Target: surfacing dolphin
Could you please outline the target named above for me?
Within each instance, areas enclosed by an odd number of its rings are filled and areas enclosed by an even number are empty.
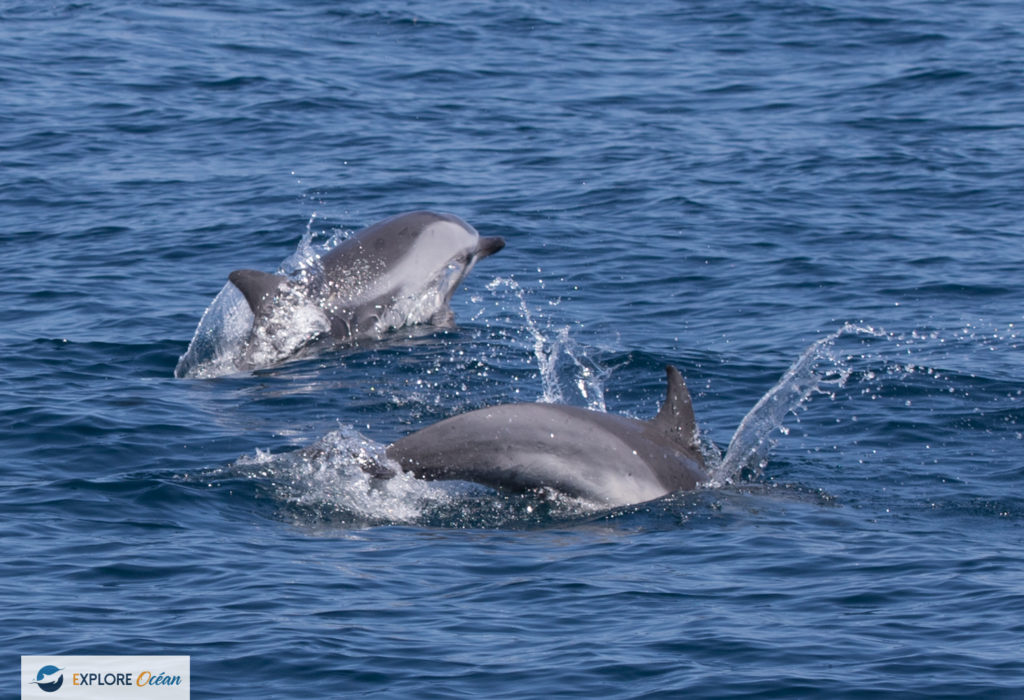
[[[652,500],[676,491],[691,490],[709,479],[698,444],[697,429],[689,393],[681,374],[674,366],[667,366],[668,391],[664,404],[653,419],[646,421],[569,406],[537,403],[507,404],[477,410],[451,417],[400,439],[385,450],[388,458],[398,463],[403,470],[425,479],[469,481],[500,489],[519,491],[548,487],[609,506],[622,506]]]
[[[394,216],[363,229],[319,258],[299,275],[288,276],[247,269],[231,271],[228,279],[243,295],[253,315],[252,324],[234,362],[235,369],[248,370],[278,363],[326,337],[340,343],[381,338],[389,331],[413,324],[451,325],[454,320],[449,304],[454,292],[477,261],[504,248],[504,240],[499,237],[482,237],[472,226],[453,214],[416,211]],[[184,355],[175,374],[185,376],[189,365]]]

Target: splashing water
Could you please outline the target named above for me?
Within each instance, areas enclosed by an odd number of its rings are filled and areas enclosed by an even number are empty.
[[[268,489],[287,515],[302,527],[402,524],[448,527],[530,527],[586,518],[604,510],[602,506],[549,491],[514,495],[463,482],[435,482],[418,479],[387,458],[385,446],[368,439],[351,428],[341,427],[306,448],[279,454],[261,452],[241,458],[228,467],[202,477],[244,478]],[[935,368],[920,365],[921,357],[942,347],[943,335],[936,333],[897,335],[864,325],[848,324],[810,344],[740,422],[723,457],[710,440],[702,440],[710,477],[706,487],[712,489],[758,478],[778,441],[788,433],[785,421],[817,396],[871,397],[894,380],[901,382],[916,375],[930,380],[943,378]],[[520,287],[511,281],[497,280],[492,284],[513,292],[519,301],[526,329],[545,382],[546,399],[564,396],[563,387],[572,386],[598,410],[603,410],[603,387],[608,373],[587,356],[587,349],[573,341],[567,328],[540,327]],[[569,365],[575,370],[575,385],[559,381]],[[851,384],[860,384],[859,391],[849,391]],[[860,348],[850,351],[850,343]]]
[[[221,376],[237,371],[235,360],[242,351],[253,323],[254,317],[248,304],[239,290],[230,282],[225,284],[203,314],[187,350],[179,359],[173,375],[178,378],[207,378]]]
[[[253,329],[254,316],[245,298],[234,284],[227,281],[204,312],[186,352],[179,358],[174,374],[177,378],[209,378],[222,376],[240,371],[239,361],[245,353],[251,330],[274,338],[256,338],[263,341],[255,346],[275,349],[279,353],[292,352],[313,337],[323,331],[326,320],[318,310],[299,309],[299,318],[303,321],[296,332],[273,334],[268,330],[281,325],[272,323],[262,329]],[[305,232],[293,253],[281,263],[277,273],[289,276],[304,283],[319,270],[321,256],[338,242],[335,234],[324,246],[317,246],[312,242],[320,234],[312,229],[318,214],[313,213],[307,223]],[[254,358],[264,362],[272,359],[268,352],[266,357]]]
[[[615,368],[601,365],[586,355],[586,349],[581,347],[569,334],[569,326],[559,329],[556,347],[565,353],[574,364],[577,370],[575,382],[576,387],[582,397],[587,403],[587,409],[603,412],[607,411],[604,390],[605,385]]]
[[[540,318],[531,308],[526,298],[526,292],[515,279],[499,277],[491,281],[487,287],[491,292],[501,289],[511,292],[517,301],[522,324],[532,340],[533,355],[536,361],[544,393],[537,400],[542,403],[567,403],[562,383],[567,382],[577,390],[589,409],[604,412],[606,408],[604,389],[605,384],[614,369],[603,366],[590,356],[591,351],[581,345],[571,337],[569,325],[551,329],[550,323],[542,329]],[[574,375],[572,380],[563,380],[566,371]]]
[[[342,427],[329,433],[309,447],[291,452],[276,454],[259,451],[253,456],[243,456],[219,474],[207,475],[207,478],[228,476],[259,480],[269,487],[275,499],[296,510],[298,518],[306,521],[311,514],[315,519],[352,524],[406,524],[418,522],[426,511],[446,504],[450,497],[444,489],[405,473],[385,456],[385,446],[366,438],[352,428]]]
[[[835,341],[844,336],[890,337],[887,333],[873,328],[848,323],[836,331],[812,343],[783,375],[773,388],[766,393],[747,414],[734,432],[725,455],[721,460],[711,459],[709,487],[717,487],[737,481],[746,468],[757,473],[763,470],[769,455],[780,435],[785,434],[784,421],[787,415],[794,412],[816,393],[831,394],[845,385],[852,371],[847,358],[835,351]]]

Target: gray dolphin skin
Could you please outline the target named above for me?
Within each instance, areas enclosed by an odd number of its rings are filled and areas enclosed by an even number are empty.
[[[519,491],[548,487],[609,506],[622,506],[652,500],[676,491],[693,489],[709,478],[699,447],[691,399],[682,376],[674,366],[666,367],[668,383],[667,398],[655,418],[645,421],[569,406],[536,403],[504,404],[454,416],[404,437],[386,448],[388,458],[398,463],[402,469],[424,479],[469,481],[500,489]]]
[[[450,325],[454,319],[448,305],[455,290],[477,261],[502,249],[505,243],[501,237],[483,237],[470,225],[455,215],[428,211],[415,211],[394,216],[364,228],[320,258],[320,269],[303,281],[255,270],[242,269],[230,272],[229,279],[243,294],[254,314],[253,329],[265,327],[269,319],[280,328],[288,324],[287,310],[298,299],[311,303],[323,313],[329,323],[329,335],[339,341],[378,338],[386,331],[408,324],[427,322],[437,325]]]

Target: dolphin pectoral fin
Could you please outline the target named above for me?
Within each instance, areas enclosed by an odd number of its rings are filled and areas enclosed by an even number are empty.
[[[668,386],[666,398],[658,414],[651,422],[657,428],[669,436],[676,442],[693,451],[699,456],[700,452],[697,448],[697,427],[692,405],[691,398],[682,375],[676,367],[668,364],[666,371]]]
[[[254,314],[259,315],[260,311],[266,302],[273,298],[287,280],[284,276],[248,269],[233,270],[229,275],[229,281],[237,287],[242,293]]]
[[[429,323],[433,326],[440,328],[445,328],[450,329],[456,327],[454,314],[446,304],[443,308],[437,311],[430,319]]]

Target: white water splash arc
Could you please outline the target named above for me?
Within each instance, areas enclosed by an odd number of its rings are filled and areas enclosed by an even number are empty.
[[[180,357],[175,370],[175,377],[209,378],[222,376],[240,371],[238,363],[253,329],[254,316],[243,295],[234,284],[227,281],[204,312],[186,352]],[[317,273],[321,255],[337,243],[337,233],[321,248],[312,244],[317,234],[312,227],[318,216],[315,212],[307,223],[305,232],[293,253],[281,263],[277,273],[303,280]],[[310,338],[324,330],[326,321],[320,313],[310,313],[307,328],[301,326],[287,337],[283,334],[274,341],[283,355],[294,351]]]
[[[834,350],[836,341],[843,336],[888,337],[887,333],[870,327],[847,324],[835,332],[811,344],[783,375],[773,388],[764,395],[742,420],[731,438],[726,454],[721,460],[711,465],[709,486],[715,487],[736,482],[744,469],[761,470],[780,435],[785,434],[784,421],[787,415],[794,412],[816,393],[829,394],[844,386],[852,371],[846,359]]]

